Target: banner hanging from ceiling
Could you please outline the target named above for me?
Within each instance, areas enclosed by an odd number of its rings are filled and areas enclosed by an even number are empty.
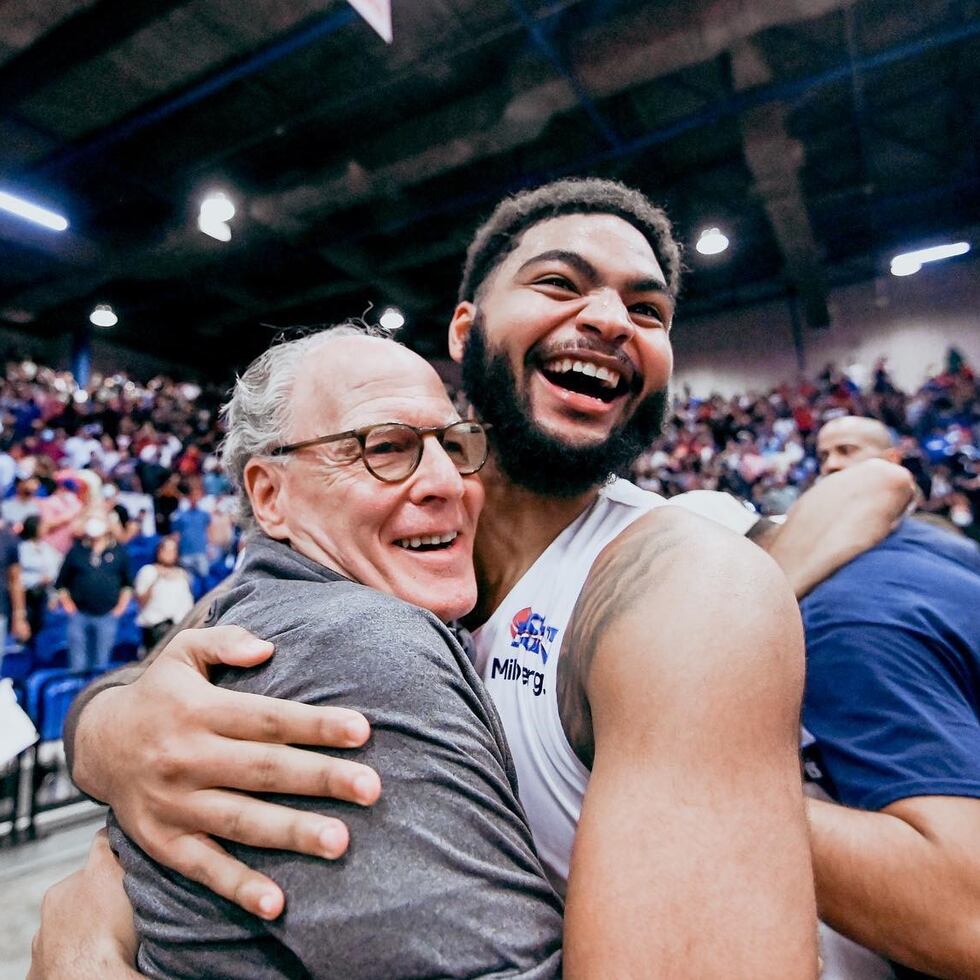
[[[391,0],[347,0],[350,4],[363,18],[382,38],[388,44],[392,43],[393,36],[392,31]]]

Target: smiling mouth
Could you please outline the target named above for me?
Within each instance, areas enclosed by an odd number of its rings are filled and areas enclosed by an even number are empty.
[[[451,547],[459,534],[458,530],[439,535],[428,535],[408,537],[396,540],[395,544],[406,550],[420,552],[445,550]]]
[[[614,368],[596,365],[592,362],[565,355],[550,358],[537,368],[549,382],[566,390],[591,397],[608,404],[627,394],[631,387],[625,376]]]

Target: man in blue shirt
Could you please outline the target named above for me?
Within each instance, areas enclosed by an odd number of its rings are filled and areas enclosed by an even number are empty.
[[[202,578],[207,575],[209,568],[207,553],[208,531],[211,521],[211,515],[200,507],[203,492],[199,482],[190,484],[186,499],[189,506],[179,511],[172,520],[172,528],[179,533],[179,561],[182,567]]]
[[[969,540],[908,517],[890,536],[818,586],[802,604],[807,644],[807,684],[802,717],[811,743],[805,747],[807,773],[827,795],[808,801],[818,900],[822,919],[845,935],[895,962],[895,976],[980,976],[980,552]],[[863,965],[840,969],[832,976],[854,978],[890,976],[865,960]]]

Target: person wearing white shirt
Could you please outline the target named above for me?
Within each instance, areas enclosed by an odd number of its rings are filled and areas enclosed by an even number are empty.
[[[174,538],[166,537],[158,544],[155,562],[142,567],[136,577],[134,585],[135,594],[140,607],[136,623],[143,629],[144,645],[147,651],[152,649],[163,635],[176,623],[180,622],[191,610],[194,603],[187,572],[177,565],[177,544]]]

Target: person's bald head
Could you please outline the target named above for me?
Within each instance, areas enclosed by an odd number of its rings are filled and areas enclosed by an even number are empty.
[[[885,425],[876,419],[853,416],[846,416],[831,420],[820,429],[817,438],[817,455],[822,476],[834,473],[867,459],[880,458],[892,462],[899,462],[898,453],[891,434]]]

